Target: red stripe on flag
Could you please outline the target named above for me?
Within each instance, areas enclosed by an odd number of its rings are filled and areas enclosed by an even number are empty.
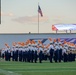
[[[42,18],[43,15],[42,11],[39,5],[38,6],[38,14],[39,12]]]

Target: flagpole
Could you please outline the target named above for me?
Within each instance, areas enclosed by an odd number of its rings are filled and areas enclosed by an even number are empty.
[[[38,34],[39,32],[39,12],[38,14]]]
[[[38,13],[38,34],[39,32],[39,11]],[[39,3],[38,1],[38,5],[39,7]]]
[[[38,4],[38,34],[39,32],[39,14],[40,14],[42,18],[43,16],[42,11],[39,5],[39,2]]]

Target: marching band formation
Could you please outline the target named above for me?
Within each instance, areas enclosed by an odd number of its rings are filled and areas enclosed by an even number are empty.
[[[56,62],[70,62],[75,61],[76,51],[76,45],[72,43],[68,42],[65,41],[65,39],[62,43],[60,39],[60,38],[55,39],[49,38],[50,44],[46,45],[44,45],[39,39],[37,43],[33,40],[28,40],[25,42],[15,42],[12,44],[12,48],[11,46],[10,48],[8,44],[5,44],[6,48],[3,48],[1,51],[1,55],[4,60],[5,58],[5,61],[16,61],[25,62],[29,62],[33,63],[33,62],[37,63],[38,62],[42,63],[43,60],[48,61],[51,63]]]

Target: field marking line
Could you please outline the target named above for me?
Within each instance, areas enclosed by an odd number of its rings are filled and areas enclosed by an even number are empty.
[[[2,73],[6,75],[22,75],[11,71],[7,71],[2,69],[0,69],[0,73]]]

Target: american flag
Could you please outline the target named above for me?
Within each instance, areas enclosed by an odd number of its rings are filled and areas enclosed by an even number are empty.
[[[39,5],[38,6],[38,14],[39,12],[42,18],[43,16],[43,14],[41,9]]]

